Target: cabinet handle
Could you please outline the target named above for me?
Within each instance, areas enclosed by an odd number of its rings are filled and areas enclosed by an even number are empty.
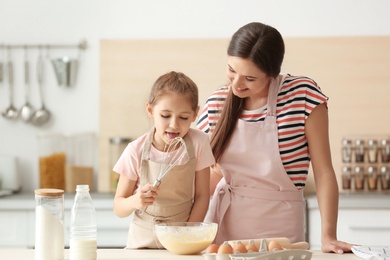
[[[353,230],[371,231],[390,231],[390,227],[376,227],[360,226],[349,226],[350,229]]]

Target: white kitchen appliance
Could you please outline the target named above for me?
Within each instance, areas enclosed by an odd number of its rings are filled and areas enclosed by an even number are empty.
[[[13,156],[4,155],[0,155],[0,184],[1,182],[0,191],[0,196],[4,195],[8,195],[18,191],[21,189],[20,184],[18,172],[17,167],[17,158]]]

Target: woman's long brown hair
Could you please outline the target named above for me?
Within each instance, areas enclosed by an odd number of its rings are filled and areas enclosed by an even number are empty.
[[[275,28],[258,22],[254,22],[243,26],[233,35],[228,47],[227,54],[230,56],[238,57],[251,60],[258,68],[269,76],[276,78],[280,72],[285,50],[282,36]],[[235,96],[230,88],[218,121],[211,138],[211,146],[216,162],[218,162],[229,143],[238,120],[244,108],[245,100]]]

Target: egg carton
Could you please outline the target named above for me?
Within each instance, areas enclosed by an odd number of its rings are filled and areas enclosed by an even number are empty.
[[[310,260],[312,256],[312,252],[306,250],[294,249],[284,249],[284,250],[269,252],[269,251],[245,253],[225,254],[215,254],[217,253],[205,254],[203,255],[206,260]]]

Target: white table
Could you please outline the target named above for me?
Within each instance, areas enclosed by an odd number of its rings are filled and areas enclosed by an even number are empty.
[[[150,259],[148,260],[154,259],[165,260],[163,259],[176,260],[203,260],[205,259],[201,254],[197,255],[175,255],[165,250],[137,250],[115,249],[98,249],[98,255],[97,259],[102,260],[113,260]],[[22,259],[25,260],[34,259],[34,249],[0,249],[0,259],[13,260],[18,260]],[[313,253],[312,260],[355,260],[362,259],[351,253],[339,255],[335,254],[327,254],[320,251],[312,251]],[[69,250],[65,248],[64,253],[65,259],[68,259]]]

